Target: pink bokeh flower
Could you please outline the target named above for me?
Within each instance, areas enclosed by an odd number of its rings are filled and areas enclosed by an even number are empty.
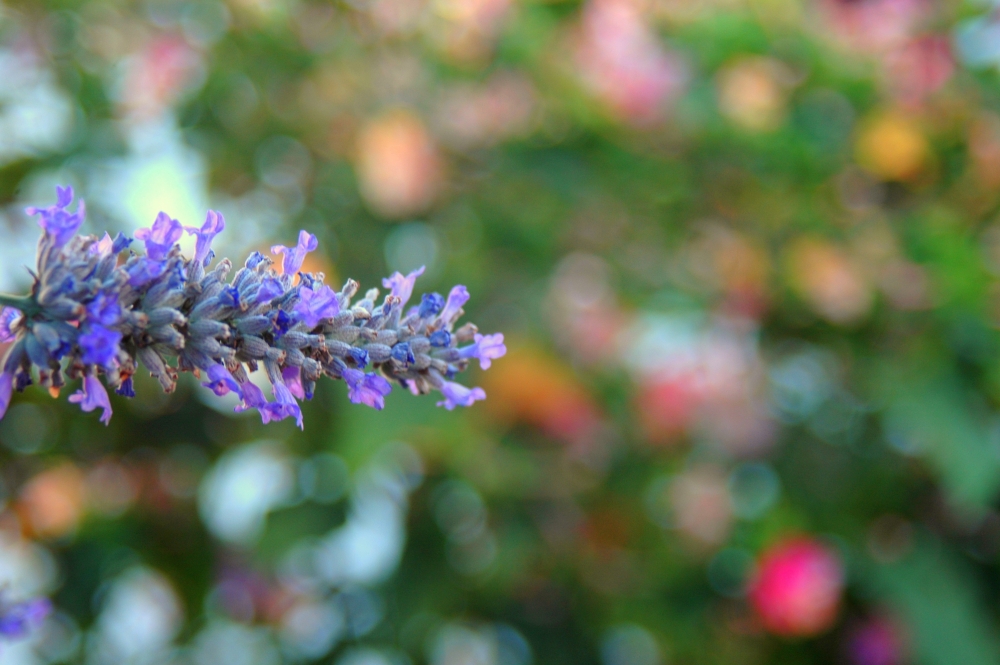
[[[830,628],[837,619],[844,583],[844,574],[840,559],[830,548],[809,537],[798,537],[778,543],[764,552],[759,561],[756,573],[750,584],[749,599],[764,628],[772,633],[783,636],[811,636],[819,634]]]

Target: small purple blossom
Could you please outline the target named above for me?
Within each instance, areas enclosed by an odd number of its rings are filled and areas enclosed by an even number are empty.
[[[343,376],[348,386],[350,401],[355,404],[363,404],[379,410],[384,408],[384,397],[391,392],[391,385],[385,378],[373,373],[364,374],[361,370],[348,368],[343,372]]]
[[[469,300],[470,296],[467,289],[464,285],[456,285],[450,292],[445,305],[437,319],[450,329],[460,315],[463,305]]]
[[[10,372],[0,373],[0,419],[2,419],[8,409],[13,389],[13,378]]]
[[[266,278],[261,281],[255,300],[256,303],[259,304],[271,301],[285,293],[285,289],[279,280],[272,278]]]
[[[252,381],[247,381],[241,384],[242,394],[243,399],[242,403],[235,408],[235,412],[242,412],[253,408],[260,409],[267,405],[267,401],[263,393]]]
[[[161,261],[165,259],[175,244],[183,234],[183,228],[179,221],[173,219],[164,212],[160,212],[151,228],[143,228],[135,231],[135,238],[144,241],[148,258],[153,261]]]
[[[75,235],[85,218],[85,206],[83,200],[80,201],[76,212],[71,214],[66,209],[72,201],[74,195],[72,187],[57,187],[57,201],[55,205],[47,208],[28,207],[25,212],[30,215],[39,215],[38,223],[53,240],[53,245],[58,248],[64,245]]]
[[[364,368],[369,362],[369,353],[364,349],[356,347],[351,347],[349,354],[352,359],[359,368]]]
[[[308,328],[313,329],[323,320],[335,317],[339,311],[339,304],[336,293],[328,286],[325,285],[316,290],[304,286],[299,289],[299,298],[293,309],[299,322],[305,323]]]
[[[211,250],[210,246],[215,236],[222,232],[225,227],[225,221],[221,213],[209,209],[206,220],[200,229],[195,227],[183,227],[188,234],[197,236],[195,253],[194,262],[204,264]]]
[[[240,294],[238,289],[228,285],[221,290],[218,296],[220,302],[229,307],[236,308],[240,307]]]
[[[105,388],[98,378],[89,375],[84,377],[83,388],[69,397],[69,402],[79,404],[83,411],[90,412],[100,407],[103,411],[100,421],[107,425],[112,417],[112,410],[109,398]]]
[[[121,385],[115,390],[116,394],[129,398],[134,398],[135,396],[133,380],[131,376],[122,381]]]
[[[395,296],[400,298],[400,308],[404,307],[411,297],[416,279],[425,272],[425,266],[421,266],[404,277],[401,273],[396,272],[391,276],[382,280],[383,286],[391,289],[391,295]]]
[[[88,331],[80,335],[77,342],[83,352],[81,360],[86,364],[95,364],[105,367],[110,367],[117,356],[122,335],[120,332],[97,325],[92,325]]]
[[[279,421],[289,417],[295,417],[297,426],[301,429],[304,429],[302,412],[289,389],[282,383],[273,384],[273,390],[276,400],[275,402],[269,403],[259,409],[262,415],[262,419],[265,424],[272,421]]]
[[[101,240],[90,247],[90,253],[103,258],[110,255],[114,245],[114,241],[106,231]]]
[[[301,370],[299,367],[289,366],[282,369],[282,377],[291,394],[298,399],[305,399],[306,395],[302,384],[301,375]]]
[[[421,302],[418,311],[418,315],[422,318],[428,318],[437,314],[441,311],[445,303],[444,297],[440,294],[436,293],[427,293],[422,295]]]
[[[21,315],[20,311],[11,307],[4,307],[0,312],[0,343],[10,342],[14,340],[16,336],[11,328],[14,323]]]
[[[131,265],[127,270],[129,277],[129,283],[132,287],[137,289],[142,287],[164,274],[167,264],[164,262],[147,260],[140,258]]]
[[[436,406],[443,406],[447,409],[452,410],[457,406],[462,406],[466,407],[471,406],[476,401],[483,400],[487,397],[485,391],[479,387],[470,388],[455,382],[447,381],[443,381],[440,390],[446,399],[442,402],[438,402]]]
[[[437,330],[429,336],[429,341],[432,347],[443,348],[448,348],[451,343],[451,333],[446,330]]]
[[[402,363],[415,363],[415,358],[409,343],[405,342],[400,342],[392,347],[391,353],[391,357]]]
[[[268,260],[263,254],[258,251],[254,251],[254,252],[250,254],[245,262],[245,267],[252,270],[254,269],[263,262]]]
[[[271,247],[271,253],[277,255],[284,255],[282,269],[284,275],[289,276],[293,275],[298,272],[305,258],[308,253],[317,249],[318,245],[318,241],[315,235],[311,234],[304,230],[301,230],[298,239],[297,245],[293,248],[280,245],[275,245]]]
[[[209,388],[218,396],[222,396],[227,394],[231,391],[241,396],[241,388],[227,368],[221,364],[211,366],[207,371],[209,382],[204,382],[202,385]]]
[[[492,359],[496,359],[505,355],[507,350],[504,344],[504,335],[501,333],[490,335],[483,335],[476,333],[474,337],[474,344],[460,349],[460,356],[463,358],[475,358],[479,359],[481,368],[486,371],[491,365]]]
[[[51,602],[46,598],[36,598],[18,603],[0,605],[0,635],[10,639],[25,638],[33,630],[39,627],[52,610]]]
[[[104,292],[100,292],[86,308],[88,317],[90,321],[106,326],[114,325],[118,322],[121,316],[121,310],[118,300],[117,295]]]

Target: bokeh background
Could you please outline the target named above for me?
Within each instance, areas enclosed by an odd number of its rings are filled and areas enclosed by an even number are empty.
[[[468,312],[484,332],[504,331],[510,353],[470,379],[487,390],[488,401],[454,413],[396,390],[381,413],[348,403],[343,385],[326,382],[305,409],[305,432],[286,422],[264,426],[189,381],[169,397],[140,379],[135,400],[115,399],[111,426],[33,388],[17,398],[0,426],[0,578],[9,599],[48,594],[58,609],[36,636],[0,645],[2,664],[269,665],[304,662],[343,665],[995,664],[1000,661],[1000,95],[1000,7],[988,0],[297,0],[45,0],[0,6],[0,292],[24,290],[38,229],[22,208],[51,202],[55,184],[72,184],[87,201],[87,231],[134,231],[163,210],[193,226],[217,208],[228,224],[216,247],[235,260],[308,229],[321,239],[310,269],[375,287],[384,274],[428,266],[418,288],[441,291],[463,282],[473,295]]]

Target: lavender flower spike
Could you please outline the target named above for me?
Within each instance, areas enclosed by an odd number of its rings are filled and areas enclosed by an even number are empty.
[[[101,421],[107,424],[113,411],[106,385],[126,398],[134,395],[133,376],[144,367],[168,393],[175,389],[180,372],[205,372],[205,386],[220,396],[234,391],[241,399],[236,412],[257,409],[264,423],[292,418],[301,429],[304,418],[298,400],[311,398],[320,377],[345,380],[351,402],[382,409],[394,383],[416,394],[443,393],[443,407],[470,406],[486,397],[482,388],[468,388],[450,380],[477,358],[484,369],[506,352],[502,334],[482,335],[471,322],[454,329],[469,296],[465,286],[455,286],[446,300],[438,294],[424,294],[419,305],[402,314],[422,269],[405,276],[397,273],[383,282],[390,291],[380,304],[376,288],[355,299],[360,286],[351,279],[338,291],[324,284],[322,273],[300,273],[305,254],[318,248],[316,236],[301,230],[295,247],[275,245],[272,251],[283,256],[281,273],[260,253],[253,253],[235,274],[230,260],[215,261],[209,243],[226,225],[221,216],[211,211],[202,227],[186,229],[197,237],[194,256],[186,259],[176,242],[185,231],[179,222],[162,212],[151,227],[135,233],[146,244],[146,255],[131,254],[122,262],[118,255],[128,250],[130,239],[75,235],[84,212],[66,213],[73,192],[59,188],[55,207],[29,210],[41,216],[43,232],[30,296],[0,295],[0,340],[9,343],[0,368],[0,419],[6,411],[13,393],[36,383],[55,394],[69,381],[82,380],[82,387],[69,397],[85,411],[101,410]],[[250,373],[263,369],[272,386],[273,402],[250,379]]]

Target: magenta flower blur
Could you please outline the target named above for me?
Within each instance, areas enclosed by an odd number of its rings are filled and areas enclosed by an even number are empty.
[[[294,248],[277,245],[271,250],[284,257],[281,273],[260,252],[253,252],[236,271],[229,259],[215,260],[210,244],[226,225],[221,215],[210,211],[203,226],[186,230],[196,237],[194,256],[186,259],[177,243],[185,228],[165,213],[135,235],[146,244],[146,253],[121,257],[132,241],[127,237],[61,236],[64,230],[80,226],[65,209],[72,199],[71,191],[60,189],[57,205],[41,211],[43,228],[30,296],[0,296],[0,340],[8,342],[0,370],[0,418],[6,410],[13,392],[37,383],[55,394],[70,381],[83,381],[70,400],[87,412],[101,408],[101,422],[108,423],[112,410],[105,384],[122,397],[135,396],[134,375],[145,368],[167,393],[174,390],[182,371],[206,376],[204,385],[220,396],[234,391],[241,399],[236,412],[257,409],[263,422],[293,418],[301,429],[304,416],[297,400],[310,399],[321,377],[346,380],[350,401],[381,410],[394,383],[405,387],[415,394],[444,393],[443,407],[468,406],[486,397],[481,388],[468,389],[451,380],[477,358],[484,368],[505,352],[502,335],[481,335],[473,323],[454,327],[469,296],[464,286],[454,287],[446,301],[440,294],[423,294],[420,306],[403,310],[423,269],[385,279],[389,292],[379,302],[379,288],[359,293],[359,283],[349,279],[338,292],[324,283],[323,273],[299,272],[306,254],[317,249],[317,238],[303,229]],[[260,372],[272,384],[273,402],[251,380],[252,372]]]
[[[102,383],[95,376],[84,376],[83,388],[69,397],[69,402],[78,404],[83,411],[90,412],[98,408],[103,410],[100,421],[107,425],[112,415],[112,409],[108,395]]]
[[[85,206],[83,201],[81,200],[75,213],[70,213],[65,209],[71,204],[74,195],[72,187],[57,187],[57,201],[55,205],[47,208],[30,207],[26,209],[26,214],[39,216],[38,223],[52,240],[52,248],[58,248],[64,245],[75,235],[85,219]]]
[[[183,234],[183,228],[179,221],[173,219],[164,212],[160,212],[151,228],[143,228],[135,231],[135,238],[144,241],[148,258],[154,261],[161,261],[165,259],[170,251]]]
[[[77,339],[82,352],[81,360],[86,364],[92,364],[109,367],[117,356],[122,333],[98,325],[94,325]]]
[[[504,344],[504,335],[501,333],[490,335],[483,335],[476,333],[474,337],[474,345],[460,349],[460,356],[464,358],[475,358],[479,360],[482,369],[485,370],[491,366],[491,361],[505,355],[507,350]]]
[[[194,261],[198,263],[204,263],[209,256],[211,249],[211,244],[215,236],[222,232],[225,227],[225,222],[222,214],[215,211],[208,211],[206,220],[200,228],[192,227],[183,227],[188,234],[197,236]]]
[[[304,323],[308,329],[315,328],[323,319],[331,319],[339,313],[339,305],[336,293],[329,287],[324,285],[315,290],[304,286],[299,289],[298,300],[293,309],[298,322]]]
[[[315,235],[311,234],[304,230],[300,231],[297,245],[293,248],[280,245],[276,245],[271,247],[272,254],[279,255],[283,255],[283,259],[282,270],[284,275],[291,276],[298,272],[305,258],[308,253],[317,249],[318,245],[318,241]]]
[[[384,407],[384,397],[391,392],[391,386],[384,378],[372,373],[366,374],[359,370],[350,369],[344,372],[344,377],[349,389],[349,398],[352,403],[366,405],[381,411]]]
[[[46,598],[37,598],[17,603],[8,604],[0,600],[0,636],[9,639],[18,639],[26,637],[41,625],[51,612],[52,608],[51,602]]]
[[[447,410],[452,410],[457,406],[469,407],[476,401],[482,400],[486,399],[486,392],[480,387],[469,388],[455,382],[447,381],[443,381],[440,389],[446,400],[437,403],[438,406],[444,406]]]
[[[391,295],[400,298],[400,308],[404,307],[411,297],[415,285],[416,279],[425,272],[425,266],[421,266],[404,277],[401,273],[395,272],[391,277],[382,279],[383,287],[391,289]]]

